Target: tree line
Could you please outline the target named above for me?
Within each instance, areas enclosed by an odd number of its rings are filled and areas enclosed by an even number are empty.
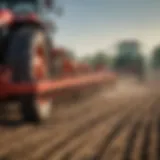
[[[134,51],[134,47],[132,48],[131,46],[131,52],[128,48],[128,50],[120,51],[117,50],[117,52],[114,57],[111,54],[107,53],[103,50],[99,50],[96,52],[91,54],[87,54],[81,57],[77,57],[72,51],[68,50],[68,56],[72,59],[74,59],[78,61],[83,63],[87,63],[94,68],[98,65],[102,65],[107,67],[105,68],[108,68],[117,72],[124,73],[133,73],[137,76],[142,80],[145,78],[145,74],[148,68],[146,66],[146,59],[145,55],[140,52],[140,50],[136,49]],[[156,71],[158,71],[159,68],[160,70],[160,44],[153,49],[153,50],[151,54],[151,57],[149,61],[149,67]]]
[[[113,57],[106,53],[105,51],[101,50],[102,51],[98,51],[92,54],[87,55],[87,54],[81,58],[81,61],[84,62],[88,63],[94,67],[98,64],[102,64],[107,66],[113,69],[118,70],[120,69],[132,67],[136,69],[137,67],[137,70],[141,71],[145,69],[145,56],[141,53],[135,53],[133,54],[129,52],[126,52],[118,53]],[[150,63],[150,67],[154,69],[160,69],[160,45],[158,46],[156,46],[151,54]]]

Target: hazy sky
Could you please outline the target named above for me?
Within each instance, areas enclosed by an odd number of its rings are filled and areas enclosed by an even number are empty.
[[[111,53],[111,55],[114,51],[114,46],[117,41],[126,38],[136,38],[142,41],[142,49],[144,53],[148,54],[156,44],[160,43],[160,0],[57,0],[59,4],[63,6],[65,10],[63,17],[56,19],[56,22],[59,28],[58,33],[56,33],[56,44],[66,46],[74,50],[78,55],[91,54],[97,50],[102,49]]]

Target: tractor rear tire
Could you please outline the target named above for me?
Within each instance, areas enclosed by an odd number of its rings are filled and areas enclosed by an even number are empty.
[[[51,74],[50,67],[50,57],[49,50],[46,39],[45,33],[43,30],[36,28],[20,28],[14,33],[13,33],[11,38],[9,42],[8,50],[7,54],[6,63],[12,67],[14,73],[13,74],[13,81],[17,83],[25,82],[30,83],[36,83],[42,81],[40,80],[49,79],[50,77],[50,72]],[[23,115],[25,121],[36,122],[41,123],[39,122],[44,122],[49,119],[51,115],[52,105],[52,97],[43,98],[34,93],[35,94],[23,95],[20,97],[21,107],[21,111]],[[39,78],[37,74],[41,75],[41,78]],[[38,66],[39,62],[41,65]],[[38,70],[38,69],[40,70],[38,74]],[[45,64],[44,66],[41,64]]]

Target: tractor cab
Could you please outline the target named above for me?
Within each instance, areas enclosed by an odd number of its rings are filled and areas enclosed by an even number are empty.
[[[48,38],[53,38],[49,36],[54,33],[55,27],[56,27],[52,17],[50,16],[55,7],[54,6],[54,0],[0,0],[0,64],[3,63],[6,50],[8,47],[8,40],[11,39],[10,36],[13,33],[18,29],[23,27],[28,28],[26,27],[31,28],[33,25],[37,28],[44,28]]]
[[[16,22],[18,19],[18,23],[20,21],[25,21],[29,19],[36,20],[34,19],[38,19],[46,28],[47,26],[47,30],[54,31],[53,27],[56,25],[54,23],[52,14],[61,15],[61,8],[56,6],[54,0],[0,0],[0,27],[1,27],[7,24],[7,25],[12,23],[10,22]],[[10,20],[9,22],[8,20],[8,16]]]
[[[0,9],[8,9],[12,11],[13,13],[17,14],[21,14],[21,15],[32,12],[39,14],[40,14],[45,11],[49,11],[49,10],[53,9],[53,5],[52,0],[1,0],[0,3]]]

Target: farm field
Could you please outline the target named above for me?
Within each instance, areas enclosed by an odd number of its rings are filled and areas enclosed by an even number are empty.
[[[160,102],[160,95],[154,88],[128,81],[120,81],[117,85],[115,89],[104,90],[97,95],[94,95],[85,101],[74,104],[59,106],[54,110],[52,118],[48,124],[37,126],[30,124],[25,124],[9,119],[7,122],[1,119],[0,128],[0,159],[9,160],[107,160],[160,160],[160,108],[159,110]],[[12,114],[13,118],[16,117],[16,113]]]

